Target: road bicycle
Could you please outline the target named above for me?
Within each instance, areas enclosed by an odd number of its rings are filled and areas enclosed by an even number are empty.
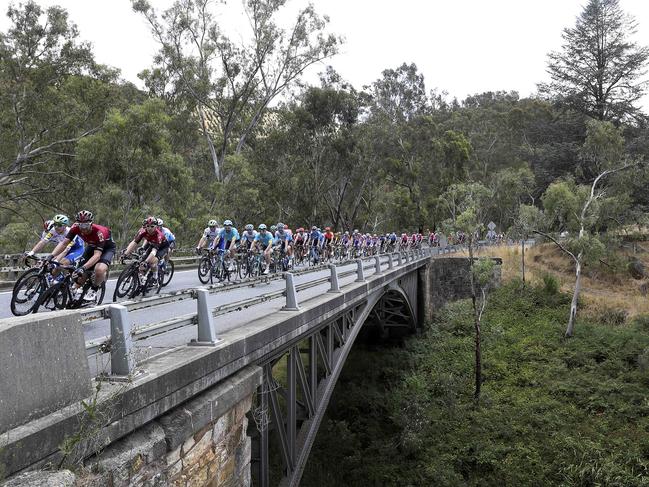
[[[78,283],[78,279],[75,275],[75,266],[63,265],[53,260],[49,265],[53,269],[58,267],[61,271],[62,279],[53,282],[39,297],[33,311],[34,313],[43,308],[50,311],[65,309],[75,309],[83,307],[99,306],[103,301],[105,294],[105,282],[102,283],[97,290],[93,299],[86,299],[86,295],[91,288],[91,283],[95,275],[90,276],[82,283]],[[94,274],[93,270],[90,274]]]
[[[147,255],[139,251],[137,255],[118,276],[113,298],[114,302],[119,298],[127,297],[132,299],[140,295],[145,296],[150,291],[155,290],[156,294],[159,293],[165,282],[168,283],[173,275],[173,266],[170,273],[166,273],[168,268],[163,259],[159,261],[157,268],[155,272],[149,271],[146,261]],[[130,260],[128,257],[123,257],[119,260],[123,264]]]

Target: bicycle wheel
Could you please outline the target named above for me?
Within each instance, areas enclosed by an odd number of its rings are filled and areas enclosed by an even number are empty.
[[[132,287],[136,285],[137,277],[137,267],[132,264],[130,266],[123,270],[118,278],[115,289],[113,297],[113,301],[117,301],[118,298],[122,298],[128,295],[132,288]]]
[[[15,290],[22,280],[32,275],[35,275],[39,273],[40,269],[39,267],[33,267],[28,269],[19,276],[16,280],[14,284],[13,289]]]
[[[41,308],[50,311],[65,309],[67,302],[68,293],[67,290],[67,282],[63,281],[55,284],[51,286],[41,294],[35,306],[35,311],[37,311]]]
[[[162,287],[164,287],[168,285],[172,278],[174,273],[174,265],[173,261],[169,260],[166,264],[164,271],[164,278],[162,283]]]
[[[40,296],[47,288],[47,283],[44,276],[38,274],[34,274],[26,277],[14,288],[10,305],[11,312],[16,316],[23,316],[30,313],[35,310]]]
[[[199,280],[202,284],[206,284],[211,281],[211,264],[210,259],[207,255],[203,255],[199,261],[198,270],[198,276]]]

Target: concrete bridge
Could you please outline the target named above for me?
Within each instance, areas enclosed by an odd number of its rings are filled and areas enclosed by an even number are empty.
[[[448,257],[435,248],[412,252],[386,255],[295,275],[267,283],[241,283],[231,287],[188,290],[152,299],[84,311],[62,312],[0,320],[0,476],[8,477],[7,485],[43,485],[49,476],[72,482],[75,476],[69,472],[47,473],[41,469],[75,466],[75,474],[103,485],[271,485],[271,450],[282,459],[281,485],[298,486],[317,431],[342,368],[356,340],[364,334],[398,337],[415,333],[445,301],[469,296],[468,259]],[[137,312],[151,314],[153,307],[166,305],[170,312],[163,322],[141,324]],[[83,330],[92,319],[110,326],[110,336],[89,338]],[[195,313],[178,315],[179,301],[196,300]],[[235,291],[244,294],[237,300],[215,305],[214,298]]]

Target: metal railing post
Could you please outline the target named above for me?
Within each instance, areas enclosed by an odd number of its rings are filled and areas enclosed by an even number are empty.
[[[209,291],[206,289],[196,289],[198,327],[198,332],[197,341],[191,343],[198,345],[215,345],[219,340],[216,336],[214,328],[213,314],[209,308],[208,303]]]
[[[298,311],[299,308],[296,289],[294,281],[294,275],[289,272],[285,273],[286,287],[286,305],[281,309],[288,311]]]
[[[380,258],[377,254],[377,256],[375,256],[375,275],[377,275],[381,274],[381,265]]]
[[[394,255],[393,253],[389,253],[388,256],[388,270],[394,269],[393,268],[393,261]]]
[[[329,264],[330,271],[331,273],[330,280],[330,284],[331,284],[329,292],[340,292],[340,290],[338,280],[337,266],[334,264]]]
[[[361,259],[357,259],[356,261],[357,265],[357,277],[356,282],[363,282],[365,281],[363,265],[363,261]]]
[[[135,367],[135,362],[132,351],[132,346],[131,325],[129,320],[128,309],[122,305],[114,304],[109,306],[109,310],[111,334],[111,375],[116,376],[127,376],[131,374]]]

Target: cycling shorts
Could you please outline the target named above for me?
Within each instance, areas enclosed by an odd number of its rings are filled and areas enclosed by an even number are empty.
[[[157,248],[156,256],[159,260],[165,257],[170,248],[170,242],[166,241]],[[148,247],[147,245],[146,252],[144,258],[146,259],[151,253],[154,248],[154,247],[149,245]]]
[[[101,256],[98,262],[105,263],[103,264],[110,265],[113,259],[116,247],[114,242],[112,241],[106,241],[102,250]],[[82,255],[81,262],[87,262],[94,254],[97,247],[91,245],[87,245]]]

